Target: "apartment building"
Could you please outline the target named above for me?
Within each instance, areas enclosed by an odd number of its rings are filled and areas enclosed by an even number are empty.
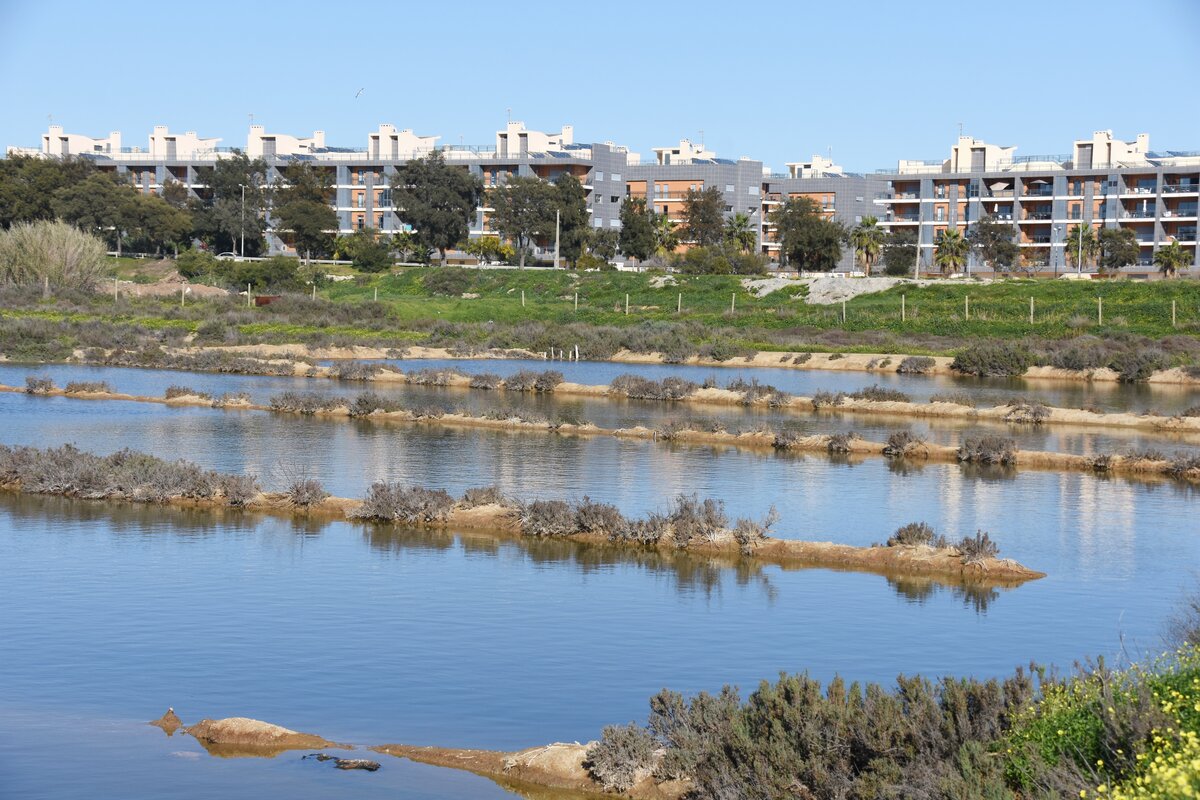
[[[874,215],[887,230],[910,229],[918,234],[921,270],[931,269],[936,245],[945,230],[965,232],[985,214],[1013,225],[1024,265],[1049,274],[1068,270],[1064,243],[1075,224],[1132,229],[1142,251],[1132,273],[1148,273],[1156,247],[1178,240],[1197,262],[1197,202],[1200,197],[1200,152],[1152,151],[1146,133],[1124,142],[1105,130],[1075,142],[1071,154],[1019,156],[1014,146],[999,146],[961,135],[946,159],[933,161],[900,160],[895,169],[853,174],[822,156],[787,164],[785,173],[774,173],[758,159],[723,159],[703,144],[683,139],[676,146],[656,147],[648,160],[613,142],[577,143],[570,124],[550,132],[528,130],[522,121],[509,121],[487,145],[439,145],[439,138],[385,124],[367,134],[364,146],[330,146],[322,130],[305,137],[269,132],[261,125],[251,125],[243,152],[268,164],[268,180],[275,181],[290,163],[306,163],[328,171],[332,188],[329,200],[338,215],[341,234],[368,227],[391,233],[404,229],[391,207],[390,181],[398,166],[435,151],[478,176],[485,187],[495,187],[516,174],[552,180],[563,173],[575,175],[585,187],[591,226],[619,230],[619,210],[626,197],[645,197],[648,207],[679,223],[688,191],[719,187],[727,214],[746,213],[759,234],[758,251],[777,261],[781,250],[771,213],[790,198],[809,197],[829,216],[849,228]],[[217,161],[235,150],[193,132],[175,133],[156,125],[144,146],[125,146],[119,131],[100,138],[68,133],[52,124],[37,148],[8,147],[9,155],[88,158],[147,192],[160,192],[167,181],[178,181],[197,197],[204,197],[207,176]],[[492,234],[486,206],[478,208],[470,228],[472,237]],[[269,237],[272,252],[287,252],[287,242],[272,231]],[[854,269],[854,254],[846,247],[839,269]],[[971,255],[969,269],[980,268]]]
[[[882,225],[890,229],[910,228],[918,234],[921,269],[931,269],[937,243],[947,229],[965,234],[972,223],[986,215],[1013,225],[1023,267],[1054,275],[1073,269],[1066,252],[1066,240],[1075,225],[1088,225],[1097,233],[1103,228],[1125,228],[1134,232],[1140,251],[1138,263],[1127,271],[1143,275],[1152,272],[1153,251],[1174,240],[1190,252],[1192,265],[1197,263],[1197,202],[1200,197],[1200,152],[1152,151],[1148,134],[1139,134],[1133,142],[1114,139],[1112,131],[1104,130],[1075,141],[1070,154],[1017,156],[1015,147],[993,145],[968,136],[960,136],[947,159],[939,161],[900,161],[896,170],[875,177],[886,181],[886,188],[877,195]],[[972,254],[968,269],[979,269]]]

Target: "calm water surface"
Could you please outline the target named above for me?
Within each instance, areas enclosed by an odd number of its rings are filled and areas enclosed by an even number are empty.
[[[1165,620],[1200,562],[1196,491],[1170,483],[1147,484],[1047,472],[981,473],[946,464],[901,471],[876,458],[858,463],[642,442],[306,420],[265,414],[0,395],[0,443],[44,446],[69,441],[102,453],[126,446],[223,470],[256,473],[272,486],[303,470],[322,478],[335,494],[359,496],[372,479],[383,477],[461,490],[490,482],[521,498],[593,496],[634,512],[661,508],[678,491],[724,497],[732,514],[762,514],[773,503],[781,512],[778,535],[868,544],[909,520],[925,519],[952,537],[987,528],[1007,554],[1050,575],[1013,590],[968,592],[850,572],[721,566],[704,560],[557,542],[500,541],[483,534],[424,532],[346,523],[315,525],[233,512],[220,514],[0,494],[0,735],[0,797],[378,797],[437,798],[509,796],[486,779],[385,758],[378,774],[341,773],[287,754],[266,761],[211,759],[189,738],[168,738],[141,723],[173,705],[188,723],[202,716],[252,716],[350,743],[402,742],[504,748],[594,737],[603,724],[645,718],[647,698],[665,685],[691,693],[733,683],[747,689],[783,670],[887,681],[900,672],[1003,674],[1030,660],[1068,665],[1084,655],[1152,652],[1159,648]],[[113,386],[138,393],[162,393],[129,385],[125,376],[157,374],[127,369]],[[209,377],[165,373],[171,382],[210,387]]]

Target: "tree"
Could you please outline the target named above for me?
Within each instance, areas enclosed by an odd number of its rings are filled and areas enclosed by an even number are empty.
[[[877,261],[880,255],[884,234],[883,230],[879,227],[877,218],[873,216],[867,216],[854,228],[849,232],[849,240],[855,251],[856,261],[863,266],[867,275],[871,274],[872,267]]]
[[[649,216],[655,244],[654,251],[655,255],[664,256],[674,252],[680,243],[679,229],[666,212],[660,214],[652,211]]]
[[[735,246],[742,252],[751,252],[757,243],[757,234],[752,224],[750,215],[742,212],[737,212],[725,222],[725,228],[724,233],[725,241]]]
[[[56,192],[62,188],[79,184],[96,171],[93,162],[82,158],[46,158],[30,156],[16,156],[0,160],[0,227],[7,228],[20,221],[54,220],[56,216],[54,205]]]
[[[883,258],[886,274],[893,276],[902,276],[914,274],[917,253],[917,236],[915,230],[908,228],[895,228],[884,238],[883,247]]]
[[[1154,262],[1165,277],[1170,278],[1175,276],[1180,269],[1186,269],[1192,262],[1192,255],[1177,241],[1173,241],[1158,249],[1154,254]]]
[[[610,229],[593,229],[589,236],[587,246],[588,252],[594,256],[607,262],[615,257],[619,243],[619,235],[617,231]]]
[[[462,167],[448,165],[438,150],[425,157],[411,160],[397,168],[391,183],[392,199],[396,213],[401,221],[413,227],[416,240],[428,249],[438,251],[443,265],[446,260],[446,251],[468,237],[470,223],[482,197],[483,188],[480,180]]]
[[[273,204],[276,208],[300,201],[308,201],[329,204],[332,199],[332,176],[329,170],[315,167],[308,162],[295,162],[284,167],[279,177],[272,186]]]
[[[120,231],[128,236],[136,248],[159,253],[171,246],[177,255],[180,247],[190,243],[193,225],[192,215],[188,211],[174,206],[158,195],[148,194],[132,189],[122,189],[118,225]]]
[[[563,173],[554,179],[557,208],[560,214],[559,227],[560,255],[569,263],[574,265],[584,250],[590,236],[589,220],[586,193],[578,178],[568,173]]]
[[[161,195],[163,199],[175,208],[184,209],[188,207],[190,196],[188,188],[181,182],[172,178],[167,178],[164,182]]]
[[[686,195],[683,208],[683,235],[686,240],[694,244],[705,247],[720,244],[725,236],[725,220],[724,216],[725,204],[722,192],[716,187],[710,187],[702,190],[690,189]]]
[[[1131,228],[1106,228],[1100,231],[1098,245],[1100,255],[1099,266],[1104,270],[1115,270],[1135,264],[1139,259],[1140,250],[1135,234]]]
[[[52,207],[55,217],[84,231],[94,234],[115,245],[121,227],[124,195],[134,193],[133,188],[119,186],[109,174],[94,172],[81,181],[58,188],[53,194]]]
[[[306,265],[314,255],[319,258],[326,257],[331,253],[339,223],[338,216],[327,203],[298,198],[280,207],[275,212],[278,230],[291,231],[294,246],[298,255],[304,255]]]
[[[941,234],[935,248],[934,263],[942,268],[943,272],[956,272],[964,266],[969,248],[969,242],[955,229],[946,229]]]
[[[490,216],[492,226],[502,234],[515,242],[519,255],[519,267],[524,268],[527,246],[536,237],[554,234],[554,210],[559,191],[555,186],[535,177],[514,176],[488,193],[489,203],[493,210]]]
[[[965,237],[970,248],[974,250],[984,265],[995,271],[1005,271],[1013,266],[1019,257],[1020,249],[1015,240],[1015,228],[1011,225],[1000,223],[992,215],[984,215],[968,231]]]
[[[371,228],[363,228],[354,231],[351,235],[338,237],[336,251],[339,258],[352,260],[353,267],[363,272],[374,273],[382,272],[391,268],[394,264],[389,243],[385,237],[381,236],[378,230]]]
[[[410,231],[401,231],[394,234],[392,238],[392,249],[400,261],[415,260],[423,264],[430,263],[431,248],[420,242],[415,234]]]
[[[795,264],[800,270],[828,272],[836,267],[841,258],[841,245],[846,237],[845,229],[841,224],[824,216],[815,202],[808,198],[789,198],[771,214],[771,221],[777,226],[782,256],[787,262]]]
[[[1081,269],[1081,265],[1091,259],[1095,254],[1098,242],[1091,226],[1076,225],[1069,230],[1065,242],[1065,253],[1068,260],[1077,270]]]
[[[267,165],[261,158],[252,160],[239,150],[234,150],[231,155],[217,159],[214,166],[201,179],[207,186],[206,199],[192,204],[192,211],[198,237],[211,249],[217,252],[230,251],[241,252],[243,237],[245,242],[245,255],[258,255],[266,249],[266,237]]]
[[[656,250],[656,237],[650,214],[647,210],[646,200],[642,197],[627,197],[622,203],[619,213],[621,228],[619,232],[619,249],[627,257],[642,261],[650,257]]]

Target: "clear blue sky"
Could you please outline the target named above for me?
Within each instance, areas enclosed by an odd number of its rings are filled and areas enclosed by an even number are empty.
[[[243,146],[250,113],[270,131],[303,135],[323,128],[331,145],[365,146],[367,132],[383,121],[452,143],[490,144],[507,111],[533,129],[552,130],[571,122],[578,141],[615,141],[648,155],[650,148],[701,137],[723,157],[752,156],[776,168],[831,148],[836,161],[854,170],[894,166],[898,158],[946,158],[958,130],[994,143],[1019,145],[1018,154],[1066,153],[1073,139],[1110,127],[1120,139],[1148,131],[1153,149],[1200,149],[1196,80],[1200,77],[1200,0],[948,2],[579,2],[255,2],[179,2],[0,0],[0,144],[36,145],[51,116],[69,131],[97,135],[121,129],[126,145],[144,144],[154,123],[222,138],[225,146]]]

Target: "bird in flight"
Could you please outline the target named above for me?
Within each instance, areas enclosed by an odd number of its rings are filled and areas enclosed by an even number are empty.
[[[355,99],[357,99],[363,92],[365,88],[366,87],[363,87],[358,90],[355,95]]]

